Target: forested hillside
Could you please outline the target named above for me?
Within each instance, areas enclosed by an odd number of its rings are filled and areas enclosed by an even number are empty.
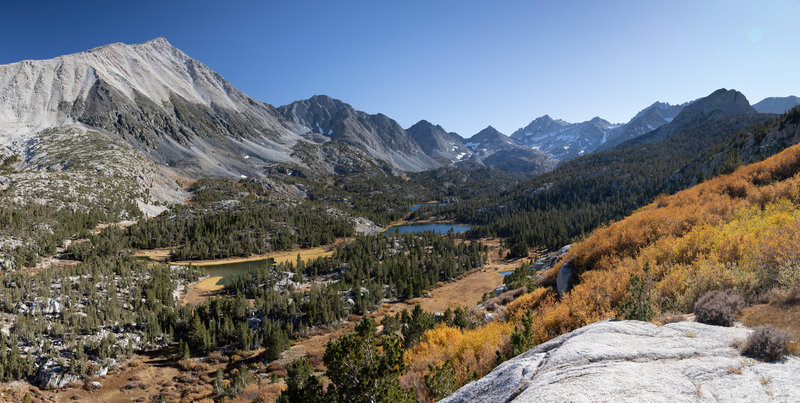
[[[455,217],[461,221],[480,224],[468,234],[475,237],[490,235],[506,237],[512,256],[524,256],[528,247],[544,246],[554,250],[608,221],[618,219],[648,203],[661,194],[669,194],[722,173],[729,173],[739,165],[768,157],[789,145],[785,139],[794,139],[799,111],[795,110],[774,119],[763,115],[729,115],[715,114],[696,118],[687,123],[675,134],[660,142],[614,149],[589,155],[566,162],[553,171],[523,182],[505,193],[482,195],[455,206],[440,207],[436,213]]]
[[[745,166],[672,195],[663,195],[624,219],[598,228],[574,245],[552,270],[536,274],[541,284],[505,306],[505,318],[516,331],[506,339],[511,330],[494,323],[470,331],[470,337],[490,341],[491,347],[484,346],[482,350],[509,351],[523,345],[523,351],[535,345],[591,323],[610,318],[649,320],[691,311],[700,297],[712,290],[727,290],[741,296],[746,305],[772,300],[779,310],[793,310],[800,292],[800,250],[796,246],[800,231],[800,145],[795,145],[763,161]],[[417,347],[407,354],[408,381],[439,373],[448,367],[461,385],[471,380],[471,368],[493,366],[503,361],[485,355],[480,358],[464,357],[459,347],[467,332],[447,327],[441,327],[425,333]],[[558,273],[566,264],[575,270],[574,287],[560,299],[554,289]],[[797,326],[778,315],[757,320],[795,331]],[[796,124],[796,110],[775,123],[778,128]]]

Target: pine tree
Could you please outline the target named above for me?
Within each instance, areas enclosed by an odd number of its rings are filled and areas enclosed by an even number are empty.
[[[617,308],[617,312],[627,320],[650,321],[655,315],[654,303],[652,299],[650,284],[636,273],[631,273],[628,284],[626,287],[626,295]],[[647,277],[649,270],[649,262],[643,269],[645,278]]]

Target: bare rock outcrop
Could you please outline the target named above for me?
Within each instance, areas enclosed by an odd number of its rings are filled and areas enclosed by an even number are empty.
[[[720,327],[691,322],[672,323],[661,327],[648,323],[636,321],[604,321],[587,326],[556,338],[502,364],[483,378],[466,385],[447,398],[443,402],[461,402],[624,401],[800,401],[800,359],[791,355],[776,363],[765,363],[742,357],[732,345],[734,341],[746,338],[751,331],[745,328]]]

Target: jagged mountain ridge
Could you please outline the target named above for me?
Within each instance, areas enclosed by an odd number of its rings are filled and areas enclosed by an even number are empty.
[[[757,111],[750,105],[748,100],[742,93],[735,90],[719,89],[707,96],[699,99],[685,106],[672,121],[651,132],[619,144],[617,148],[623,148],[661,141],[679,132],[686,125],[700,117],[729,116],[748,116],[759,115]]]
[[[551,170],[556,166],[558,161],[546,153],[540,150],[519,145],[493,127],[489,126],[476,134],[464,140],[464,145],[474,153],[471,160],[475,161],[487,166],[494,167],[511,172],[526,172],[530,174],[539,174]]]
[[[163,37],[142,44],[130,45],[115,43],[83,52],[40,61],[26,61],[0,66],[0,145],[20,154],[25,143],[45,129],[62,126],[81,125],[118,136],[159,164],[171,167],[188,176],[262,176],[267,166],[277,163],[293,163],[309,166],[322,166],[333,172],[337,165],[347,164],[349,154],[363,166],[364,153],[378,165],[394,172],[427,170],[446,165],[465,163],[487,165],[535,174],[555,164],[538,151],[543,151],[563,160],[610,147],[671,121],[680,107],[656,102],[624,125],[615,125],[599,118],[573,124],[543,116],[512,135],[512,142],[506,136],[482,139],[480,135],[466,140],[424,120],[405,130],[395,121],[383,114],[369,115],[328,96],[318,96],[277,108],[249,97],[206,66],[174,47]],[[336,142],[335,153],[315,149],[328,142]],[[469,148],[478,140],[490,141],[476,152]],[[317,157],[328,158],[335,154],[336,161],[311,161]],[[531,140],[545,136],[545,144]],[[520,161],[531,163],[527,168]]]
[[[300,137],[291,131],[274,108],[247,96],[206,66],[174,47],[163,37],[142,44],[130,45],[119,43],[102,46],[88,51],[40,61],[26,61],[0,66],[0,144],[18,143],[32,137],[44,129],[73,124],[80,124],[117,135],[158,163],[178,168],[190,176],[223,175],[227,176],[258,175],[261,164],[290,160],[289,149]]]
[[[547,115],[535,119],[526,126],[515,131],[510,137],[518,144],[541,150],[562,161],[570,159],[593,152],[614,147],[621,143],[649,132],[672,121],[686,104],[680,105],[672,105],[660,102],[656,102],[636,114],[627,124],[613,124],[599,117],[580,123],[570,123],[560,119],[554,119]]]
[[[435,125],[425,120],[421,120],[405,130],[409,135],[422,149],[427,155],[440,161],[444,161],[457,162],[470,159],[473,155],[473,151],[464,145],[464,138],[453,132],[448,132],[439,125]]]
[[[98,130],[120,138],[159,164],[176,169],[179,174],[192,177],[217,176],[262,176],[266,167],[276,163],[294,163],[336,172],[349,170],[353,166],[380,166],[395,173],[431,169],[469,159],[472,154],[458,135],[435,127],[424,130],[418,125],[408,134],[397,122],[382,114],[371,115],[354,109],[350,105],[326,96],[317,96],[277,108],[249,97],[234,87],[220,75],[173,46],[163,37],[140,44],[113,43],[84,52],[38,61],[26,61],[0,66],[0,146],[19,154],[24,152],[25,144],[49,128],[82,126],[86,129]],[[333,147],[322,146],[330,142],[336,143]]]
[[[660,102],[656,102],[638,113],[627,123],[611,130],[605,143],[598,147],[595,151],[611,148],[621,143],[653,131],[666,124],[671,123],[689,102],[679,105],[671,105],[667,103]]]
[[[0,145],[20,155],[27,144],[46,129],[77,125],[111,134],[125,141],[157,163],[174,168],[182,175],[193,177],[216,176],[261,176],[267,166],[277,163],[296,163],[301,165],[330,167],[332,173],[337,164],[351,165],[346,160],[363,161],[362,150],[379,165],[394,171],[416,171],[440,167],[444,161],[437,161],[430,157],[409,137],[398,123],[382,114],[368,115],[330,97],[319,97],[315,100],[330,107],[328,137],[308,135],[314,131],[302,125],[308,120],[287,119],[273,106],[253,99],[237,89],[218,74],[173,46],[163,37],[140,44],[130,45],[115,43],[79,53],[38,61],[31,60],[0,66]],[[337,142],[336,153],[312,149],[327,141]],[[336,161],[318,161],[308,156],[327,158],[334,154]]]
[[[383,160],[404,171],[418,171],[435,168],[442,165],[428,156],[397,122],[382,114],[371,115],[355,109],[348,104],[324,95],[316,95],[306,100],[298,101],[279,107],[278,110],[286,120],[294,124],[307,137],[318,142],[325,142],[335,140],[347,143],[364,150],[375,158]]]
[[[518,144],[541,150],[560,160],[568,160],[593,151],[605,142],[609,131],[619,126],[597,117],[585,122],[577,123],[568,123],[560,119],[555,120],[546,115],[532,121],[529,125],[514,132],[510,137]]]

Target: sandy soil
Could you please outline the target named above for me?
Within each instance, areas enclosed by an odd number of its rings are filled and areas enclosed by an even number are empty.
[[[120,402],[150,401],[154,396],[161,394],[173,397],[167,401],[174,401],[180,398],[180,394],[176,394],[178,388],[175,383],[176,377],[185,376],[178,368],[166,364],[166,360],[154,357],[134,356],[127,364],[105,376],[91,379],[88,383],[73,384],[62,390],[41,390],[26,383],[14,383],[2,385],[0,399],[4,401],[22,401],[26,392],[30,395],[33,401],[55,402],[74,401]],[[89,386],[92,381],[100,382],[101,387],[96,389]]]

